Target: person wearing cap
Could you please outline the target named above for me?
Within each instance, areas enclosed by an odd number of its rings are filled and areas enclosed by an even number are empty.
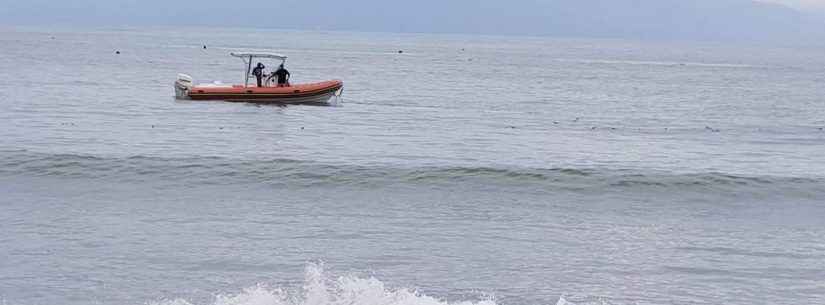
[[[256,78],[257,80],[257,85],[258,87],[262,87],[262,79],[264,76],[264,72],[265,66],[261,63],[259,62],[253,70],[252,73]]]

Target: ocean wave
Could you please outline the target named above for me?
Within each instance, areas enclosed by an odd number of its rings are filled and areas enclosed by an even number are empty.
[[[590,64],[600,64],[623,65],[640,65],[663,66],[691,66],[700,67],[723,68],[764,68],[761,66],[749,65],[745,64],[727,63],[713,63],[691,62],[661,61],[630,60],[620,60],[598,59],[556,59],[557,61]]]
[[[0,152],[0,175],[11,176],[19,175],[45,177],[76,178],[132,182],[148,181],[175,182],[198,185],[261,183],[275,185],[302,186],[376,186],[422,184],[434,186],[487,186],[526,187],[534,190],[611,191],[651,191],[748,192],[771,193],[784,189],[802,195],[825,195],[825,179],[818,177],[751,176],[717,172],[691,173],[677,173],[661,171],[629,169],[569,168],[466,167],[441,166],[401,167],[372,165],[336,164],[288,159],[234,159],[215,157],[170,158],[145,156],[108,157],[74,154],[51,154],[17,151],[13,152]]]
[[[425,295],[415,290],[404,288],[395,289],[386,287],[384,283],[374,277],[364,278],[350,275],[334,278],[325,273],[322,264],[311,263],[307,267],[305,273],[305,279],[301,288],[296,290],[282,287],[271,287],[265,284],[259,284],[237,293],[219,294],[215,297],[211,304],[218,305],[496,305],[495,301],[491,299],[474,301],[449,302]],[[194,305],[188,299],[179,299],[163,300],[147,303],[151,305]]]
[[[326,272],[322,263],[309,263],[305,269],[304,280],[300,288],[288,287],[273,287],[264,283],[243,289],[234,293],[224,293],[216,294],[208,304],[219,305],[498,305],[495,297],[488,295],[475,300],[448,301],[424,294],[415,289],[405,288],[390,288],[383,282],[373,277],[361,277],[350,275],[335,277]],[[546,304],[567,305],[605,305],[618,304],[604,297],[584,296],[561,296],[554,300],[548,300]],[[194,305],[198,303],[183,298],[155,300],[144,304],[148,305]],[[573,298],[572,303],[568,298]]]

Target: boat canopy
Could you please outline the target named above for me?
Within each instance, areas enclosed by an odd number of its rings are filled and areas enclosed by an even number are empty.
[[[230,52],[230,56],[241,58],[246,66],[246,71],[245,76],[244,87],[249,87],[250,74],[253,70],[252,71],[253,60],[256,58],[264,58],[271,59],[280,60],[282,65],[285,64],[287,57],[284,55],[268,52]]]
[[[244,58],[267,58],[280,60],[285,61],[287,58],[287,56],[275,53],[265,52],[231,52],[230,55],[235,57]]]

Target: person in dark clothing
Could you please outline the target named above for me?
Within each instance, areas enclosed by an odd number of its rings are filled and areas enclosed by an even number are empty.
[[[265,67],[262,63],[258,63],[254,69],[253,68],[252,74],[256,77],[257,81],[257,85],[258,87],[262,87],[262,79],[264,76],[264,71]]]
[[[283,64],[281,64],[278,70],[273,74],[277,77],[277,81],[278,87],[288,87],[289,85],[290,72],[289,71],[285,69]]]

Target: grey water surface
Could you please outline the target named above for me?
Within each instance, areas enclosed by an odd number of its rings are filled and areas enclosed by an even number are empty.
[[[697,43],[445,35],[275,31],[211,28],[51,29],[39,28],[1,28],[0,41],[0,305],[60,304],[415,305],[458,304],[553,305],[561,298],[575,304],[824,304],[825,296],[825,49]],[[175,101],[172,85],[177,73],[189,73],[199,82],[238,82],[244,74],[241,61],[227,54],[237,49],[285,52],[294,83],[338,78],[345,81],[344,99],[329,107]]]

